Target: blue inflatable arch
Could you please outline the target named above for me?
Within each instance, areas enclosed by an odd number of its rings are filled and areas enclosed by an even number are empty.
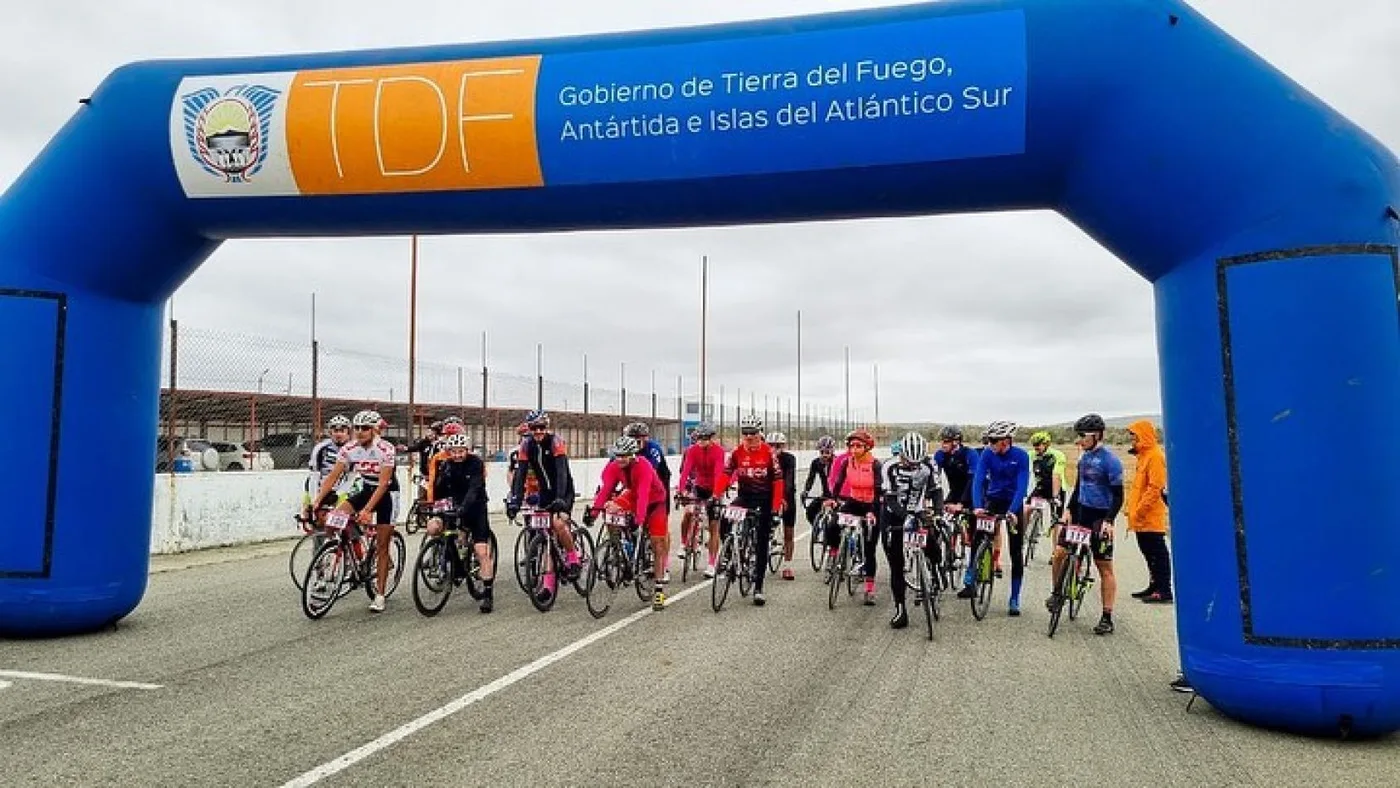
[[[138,63],[113,72],[0,201],[0,411],[10,417],[13,463],[0,564],[0,628],[12,635],[77,634],[118,620],[139,605],[148,569],[162,304],[224,239],[268,236],[510,232],[709,225],[1034,208],[1059,210],[1154,284],[1172,492],[1181,660],[1188,677],[1212,705],[1243,721],[1312,733],[1380,734],[1400,728],[1400,575],[1394,563],[1400,532],[1388,495],[1400,473],[1400,455],[1384,442],[1400,433],[1400,349],[1396,255],[1400,168],[1392,153],[1180,2],[1169,0],[966,0],[868,12],[587,38],[237,60]],[[1357,437],[1363,461],[1319,446]],[[1078,362],[1093,375],[1092,337]]]

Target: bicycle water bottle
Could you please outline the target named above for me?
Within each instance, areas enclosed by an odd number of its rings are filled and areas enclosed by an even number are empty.
[[[358,538],[354,538],[352,541],[352,551],[356,561],[363,561],[365,557],[365,548],[362,540]]]

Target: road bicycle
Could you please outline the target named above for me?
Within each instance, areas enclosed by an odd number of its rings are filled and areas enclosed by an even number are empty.
[[[936,575],[926,550],[931,531],[919,516],[912,514],[906,516],[902,529],[906,588],[914,593],[916,603],[925,613],[928,640],[933,640],[934,622],[941,618],[941,604],[942,582]]]
[[[753,585],[758,570],[755,541],[759,510],[728,504],[721,512],[722,519],[731,524],[730,532],[723,539],[717,561],[716,572],[712,585],[712,608],[716,613],[720,612],[727,598],[730,588],[737,580],[741,597],[747,597]]]
[[[461,511],[452,508],[452,501],[437,501],[430,505],[431,516],[441,518],[443,525],[442,533],[426,538],[418,554],[412,586],[414,605],[423,616],[433,617],[444,608],[454,588],[465,584],[468,594],[475,600],[481,600],[485,595],[480,560],[475,551],[476,542],[468,529],[461,529]],[[488,541],[493,568],[498,571],[498,545],[493,532]]]
[[[541,612],[546,612],[552,608],[558,596],[558,577],[567,576],[568,581],[580,596],[587,596],[587,585],[594,553],[592,535],[569,518],[567,524],[579,556],[577,571],[571,574],[559,572],[566,567],[565,552],[553,529],[554,513],[544,509],[524,508],[519,513],[524,519],[526,535],[523,565],[519,567],[522,584],[534,607]],[[555,588],[551,591],[548,587],[550,578],[555,577]]]
[[[586,604],[593,618],[602,618],[610,608],[618,590],[627,585],[633,585],[639,599],[644,602],[653,602],[655,591],[655,557],[650,538],[641,534],[630,513],[603,511],[602,516],[603,526],[599,533],[595,557],[586,585]]]
[[[372,601],[376,595],[377,577],[377,552],[375,540],[369,537],[353,522],[348,512],[337,508],[325,517],[326,540],[316,552],[302,580],[302,608],[305,615],[314,620],[326,616],[337,600],[362,587]],[[406,558],[406,547],[404,537],[395,528],[389,547],[390,565],[384,595],[386,599],[394,593],[400,581]]]
[[[970,599],[974,618],[979,621],[984,619],[989,609],[996,578],[993,562],[993,552],[998,539],[1000,529],[1009,521],[1006,515],[984,515],[976,517],[975,526],[976,532],[985,535],[973,552],[970,564],[974,572],[973,580],[976,592]]]
[[[854,596],[857,581],[864,578],[863,560],[865,555],[867,539],[867,525],[874,525],[874,515],[861,516],[845,513],[836,513],[837,523],[840,529],[837,556],[829,563],[826,581],[829,585],[828,600],[829,609],[834,610],[839,588],[843,582],[847,586],[848,596]]]
[[[1067,525],[1062,528],[1063,538],[1068,547],[1059,577],[1054,579],[1053,592],[1046,605],[1050,615],[1047,627],[1048,637],[1053,638],[1061,620],[1061,616],[1067,604],[1070,621],[1077,618],[1088,591],[1094,583],[1093,570],[1094,564],[1091,545],[1093,533],[1092,529],[1076,525]]]

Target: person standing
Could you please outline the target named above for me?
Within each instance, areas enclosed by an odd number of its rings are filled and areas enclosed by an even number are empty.
[[[1130,453],[1136,455],[1137,461],[1127,498],[1128,530],[1136,534],[1137,542],[1148,568],[1150,581],[1148,587],[1131,595],[1149,604],[1164,604],[1173,602],[1171,563],[1166,537],[1167,507],[1164,496],[1167,485],[1167,472],[1164,450],[1158,441],[1155,428],[1150,421],[1140,420],[1128,426],[1132,444]]]

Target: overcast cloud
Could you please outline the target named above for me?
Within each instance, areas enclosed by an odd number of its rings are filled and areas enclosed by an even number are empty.
[[[839,407],[842,401],[842,347],[852,348],[852,407],[872,413],[872,364],[879,364],[882,419],[1053,422],[1093,409],[1112,415],[1159,410],[1153,304],[1149,286],[1072,225],[1052,213],[1029,213],[712,229],[424,239],[421,247],[420,358],[478,367],[480,331],[490,332],[492,368],[532,376],[536,342],[544,342],[546,377],[577,382],[587,352],[593,384],[616,389],[620,362],[628,365],[629,388],[644,391],[655,368],[661,393],[671,394],[677,374],[693,381],[698,360],[699,258],[711,258],[710,384],[791,398],[795,389],[795,312],[803,310],[803,399]],[[221,8],[157,0],[107,2],[11,3],[0,38],[0,186],[8,186],[108,71],[128,61],[165,57],[216,57],[531,38],[672,26],[889,5],[855,0],[709,0],[705,2],[515,0],[509,3],[247,0]],[[175,312],[187,325],[300,340],[307,335],[309,292],[317,290],[322,343],[391,356],[406,356],[407,239],[228,242],[177,292]],[[1393,0],[1202,0],[1196,4],[1211,18],[1394,149],[1400,149],[1400,111],[1393,80],[1400,71],[1400,17]],[[563,305],[548,334],[516,325],[519,300],[539,292]],[[1102,341],[1093,377],[1076,364],[1073,350],[1088,340]],[[344,303],[366,289],[383,294],[373,309],[352,311]],[[987,311],[978,299],[995,293],[1007,311]],[[932,299],[946,292],[958,296],[934,312]]]

